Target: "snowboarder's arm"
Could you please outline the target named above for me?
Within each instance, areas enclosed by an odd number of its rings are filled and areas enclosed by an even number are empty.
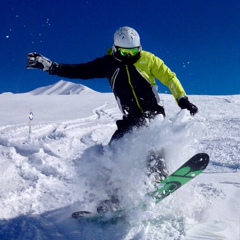
[[[101,58],[98,58],[91,62],[79,64],[60,64],[53,62],[45,57],[37,53],[29,53],[28,56],[27,68],[30,69],[40,69],[47,72],[51,75],[57,75],[63,77],[74,79],[85,79],[100,78],[104,78],[105,76],[104,66],[105,56]]]
[[[197,113],[198,112],[198,108],[188,100],[186,93],[177,77],[175,73],[171,71],[169,67],[166,66],[164,62],[153,54],[145,51],[143,51],[142,54],[141,59],[135,64],[137,68],[141,68],[145,73],[145,74],[148,78],[148,81],[153,85],[155,85],[155,79],[157,79],[162,83],[169,88],[176,101],[181,109],[186,109],[190,111],[191,115],[193,115]]]
[[[155,77],[162,83],[169,88],[169,89],[174,97],[177,101],[182,97],[186,97],[186,93],[180,82],[175,73],[171,71],[169,67],[159,58],[155,56],[153,56],[152,64],[153,62],[152,68],[152,72]]]
[[[198,107],[193,104],[189,101],[185,91],[182,86],[175,73],[174,73],[166,66],[162,60],[156,57],[155,56],[153,70],[155,73],[159,78],[162,83],[168,87],[175,98],[177,102],[179,107],[182,109],[187,109],[193,117],[198,111]]]

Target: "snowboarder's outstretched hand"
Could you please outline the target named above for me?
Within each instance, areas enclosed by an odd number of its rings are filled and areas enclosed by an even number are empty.
[[[25,66],[29,69],[40,69],[44,71],[49,72],[50,69],[52,65],[52,61],[43,56],[42,55],[35,52],[28,54],[28,59],[27,66]]]
[[[198,112],[198,108],[193,104],[189,101],[187,97],[183,97],[178,100],[178,104],[181,109],[185,109],[189,110],[190,114],[193,116]]]

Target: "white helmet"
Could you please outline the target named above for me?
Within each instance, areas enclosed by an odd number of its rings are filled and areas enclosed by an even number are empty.
[[[140,47],[141,46],[139,34],[138,35],[137,31],[132,28],[125,26],[120,28],[115,32],[114,37],[114,45],[117,47],[127,48],[131,48]]]

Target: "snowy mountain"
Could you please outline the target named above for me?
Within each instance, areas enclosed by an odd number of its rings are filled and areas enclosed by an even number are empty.
[[[131,240],[162,239],[166,240],[223,239],[234,240],[239,239],[240,223],[239,201],[240,191],[240,164],[239,160],[240,146],[239,122],[240,116],[240,95],[228,96],[189,96],[190,100],[199,107],[199,113],[194,117],[189,116],[186,110],[181,111],[171,95],[159,94],[166,110],[167,116],[165,120],[158,118],[146,128],[135,132],[110,148],[106,146],[115,128],[115,121],[121,117],[112,93],[99,93],[80,85],[61,81],[54,85],[41,88],[25,94],[0,94],[0,198],[0,239],[57,239],[102,239]],[[166,162],[171,173],[194,154],[198,152],[207,152],[210,156],[210,164],[204,173],[156,206],[151,198],[145,197],[146,193],[154,187],[146,173],[145,158],[149,149],[164,149],[166,154]],[[127,213],[126,218],[113,224],[105,224],[77,221],[71,217],[71,213],[78,210],[94,211],[100,200],[107,199],[112,190],[117,188],[121,203]],[[147,202],[147,211],[133,208],[143,201]],[[28,119],[29,111],[33,111],[33,122]],[[100,151],[102,144],[105,151]]]
[[[83,91],[88,92],[95,92],[95,91],[83,85],[65,81],[63,80],[60,81],[56,83],[56,84],[45,87],[38,88],[30,92],[31,94],[36,95],[74,95],[79,94]]]

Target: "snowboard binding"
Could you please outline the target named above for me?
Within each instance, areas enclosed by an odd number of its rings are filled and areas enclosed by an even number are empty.
[[[98,207],[97,208],[97,212],[100,214],[105,214],[109,212],[116,212],[120,207],[120,202],[118,198],[118,197],[113,195],[113,196],[110,197],[110,199],[101,201]]]
[[[169,174],[169,170],[168,172],[165,160],[165,155],[163,150],[150,150],[146,159],[147,163],[148,173],[148,175],[153,182],[158,183],[159,183],[165,179]]]

